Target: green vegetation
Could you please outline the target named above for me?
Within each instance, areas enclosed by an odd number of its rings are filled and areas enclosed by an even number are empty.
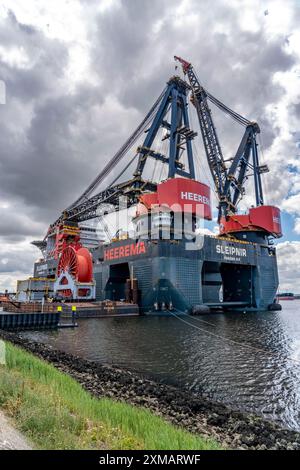
[[[17,428],[25,434],[34,444],[36,448],[43,449],[193,449],[201,450],[221,448],[216,442],[193,435],[167,423],[147,410],[142,409],[108,399],[96,399],[89,394],[72,378],[56,370],[53,366],[14,346],[7,342],[7,366],[0,366],[0,407],[5,413],[13,418]]]

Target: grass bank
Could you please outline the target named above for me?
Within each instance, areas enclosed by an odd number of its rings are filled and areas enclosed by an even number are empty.
[[[25,434],[38,449],[165,449],[177,450],[188,449],[204,450],[221,448],[215,441],[196,436],[167,423],[147,410],[141,409],[109,399],[96,399],[87,392],[73,379],[57,370],[53,366],[18,348],[6,342],[6,366],[0,366],[0,407],[5,413],[13,418],[17,428]]]

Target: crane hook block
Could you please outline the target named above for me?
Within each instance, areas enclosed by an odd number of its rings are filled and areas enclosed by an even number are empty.
[[[174,58],[176,60],[180,62],[182,66],[184,73],[187,73],[188,69],[191,67],[191,63],[185,60],[180,57],[175,55]]]

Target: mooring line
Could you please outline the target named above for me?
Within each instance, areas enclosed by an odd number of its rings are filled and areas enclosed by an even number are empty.
[[[173,308],[173,310],[177,311],[177,312],[189,317],[193,318],[193,319],[209,325],[214,327],[218,326],[212,323],[199,318],[194,315],[191,316],[191,315]]]
[[[254,351],[257,352],[268,354],[272,356],[277,357],[275,354],[269,351],[238,342],[229,338],[224,337],[212,332],[206,330],[198,326],[188,322],[182,318],[171,311],[169,311],[174,317],[186,324],[203,332],[211,335],[221,340],[224,340],[240,346]],[[295,359],[290,356],[287,356],[286,358],[298,364],[300,364],[300,360]],[[183,312],[182,313],[184,315],[188,315]]]

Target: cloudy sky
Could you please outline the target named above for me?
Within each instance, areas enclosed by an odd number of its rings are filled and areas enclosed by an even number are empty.
[[[0,140],[0,290],[14,288],[16,279],[31,275],[33,261],[39,256],[37,249],[29,245],[30,240],[44,237],[48,225],[80,194],[141,120],[162,90],[167,79],[174,74],[173,54],[180,55],[192,61],[205,87],[231,107],[249,118],[259,122],[262,130],[261,137],[262,162],[267,163],[272,171],[265,178],[266,202],[279,205],[283,211],[285,236],[278,244],[278,251],[282,289],[292,289],[300,293],[299,273],[300,266],[300,110],[300,2],[296,0],[133,0],[14,0],[1,0],[0,5]],[[226,155],[237,148],[237,132],[229,120],[215,117]]]

